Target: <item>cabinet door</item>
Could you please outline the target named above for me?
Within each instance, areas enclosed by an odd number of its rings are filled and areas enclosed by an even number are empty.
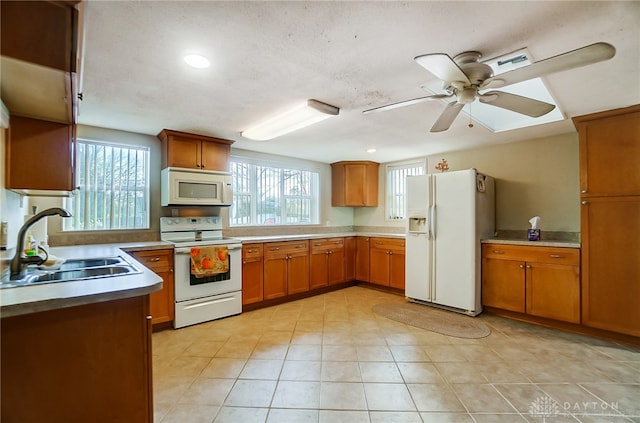
[[[330,250],[328,256],[328,260],[327,264],[328,268],[328,282],[330,285],[340,283],[345,281],[345,270],[344,249],[340,248],[336,250]]]
[[[203,140],[201,147],[201,168],[205,170],[216,171],[229,171],[230,148],[229,144],[219,142]]]
[[[637,162],[640,155],[640,107],[636,106],[627,110],[607,112],[575,119],[580,139],[580,147],[581,189],[583,197],[618,195],[640,195],[640,167]]]
[[[170,136],[167,143],[167,166],[171,167],[190,168],[199,169],[201,161],[201,141],[193,139]]]
[[[525,313],[525,281],[524,262],[515,260],[508,260],[484,258],[482,262],[482,304],[488,306]]]
[[[287,295],[287,262],[286,255],[277,255],[273,256],[269,255],[265,255],[264,260],[264,280],[263,278],[264,288],[263,294],[265,300],[282,297]]]
[[[163,288],[150,294],[150,313],[152,317],[152,324],[164,323],[173,321],[175,314],[174,279],[173,250],[167,249],[162,250],[153,250],[132,252],[131,255],[163,279]]]
[[[345,274],[345,281],[351,281],[356,279],[356,256],[357,244],[356,237],[346,237],[345,240],[344,250]]]
[[[308,291],[310,287],[309,280],[309,256],[306,251],[305,253],[295,254],[289,254],[287,262],[287,295]]]
[[[153,422],[153,409],[151,375],[151,336],[148,297],[145,295],[6,318],[2,319],[0,364],[2,369],[1,418],[3,422]]]
[[[403,290],[405,289],[405,256],[404,251],[398,248],[396,248],[389,251],[389,264],[390,268],[389,273],[389,286],[395,288]]]
[[[313,251],[313,248],[309,258],[310,262],[309,271],[310,289],[314,289],[326,286],[328,285],[328,257],[329,255],[328,251],[320,250]]]
[[[364,164],[347,164],[345,167],[345,205],[363,206],[367,205],[366,202],[367,198],[366,197],[367,169]]]
[[[69,125],[35,119],[12,116],[10,120],[9,138],[7,143],[6,178],[6,188],[14,189],[37,190],[72,191],[75,187],[73,126]]]
[[[243,305],[263,301],[263,257],[251,257],[243,259],[242,278],[242,289]]]
[[[356,242],[356,263],[355,276],[357,280],[365,282],[369,282],[370,278],[370,237],[357,237]]]
[[[580,287],[579,268],[575,266],[562,265],[543,263],[526,263],[526,310],[527,314],[575,323],[580,323]]]
[[[390,263],[388,251],[387,249],[375,248],[370,248],[370,269],[369,282],[385,286],[389,286]]]
[[[640,245],[640,197],[613,197],[589,198],[581,207],[582,241],[582,324],[589,326],[636,336],[640,336],[640,308],[637,303],[640,296],[640,261],[639,257]]]

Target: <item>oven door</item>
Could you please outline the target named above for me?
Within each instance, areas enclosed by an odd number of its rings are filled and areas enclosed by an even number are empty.
[[[191,268],[190,247],[183,247],[175,248],[175,300],[177,302],[223,294],[236,291],[241,291],[242,287],[242,271],[241,258],[242,244],[215,245],[217,246],[226,246],[229,251],[228,259],[229,261],[229,272],[216,275],[211,277],[197,278],[191,274]]]

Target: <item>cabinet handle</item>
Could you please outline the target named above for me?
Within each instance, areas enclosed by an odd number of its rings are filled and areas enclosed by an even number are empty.
[[[152,320],[152,316],[151,315],[147,315],[146,318],[146,320]]]
[[[384,243],[379,241],[378,241],[377,240],[376,245],[381,245]]]
[[[295,248],[304,248],[304,245],[296,245]]]
[[[504,251],[502,250],[493,250],[491,251],[495,254],[504,254]]]
[[[270,251],[276,251],[280,249],[279,247],[272,247],[271,246]]]
[[[519,267],[519,268],[524,269],[524,264],[520,264]]]
[[[589,203],[585,200],[580,202],[582,203],[580,204],[584,205],[587,205]]]
[[[204,164],[202,164],[201,167],[204,168],[207,166]]]
[[[531,265],[526,265],[526,267],[527,269],[531,269]]]
[[[285,260],[289,260],[290,258],[290,256],[285,256]]]
[[[156,262],[160,261],[160,257],[154,257],[156,258],[151,258],[147,261],[152,262]]]
[[[557,254],[550,254],[549,257],[552,258],[565,258],[565,256]]]
[[[322,246],[322,244],[320,243],[315,243],[314,246]]]
[[[584,190],[581,190],[582,195],[583,194],[586,194],[588,192],[585,188]]]
[[[391,255],[394,253],[392,251],[388,251],[388,254]]]
[[[242,263],[245,264],[247,263],[244,259]]]
[[[248,249],[247,252],[248,253],[253,253],[257,251],[257,250],[252,249]]]
[[[196,167],[199,168],[202,166],[200,164],[196,164]]]

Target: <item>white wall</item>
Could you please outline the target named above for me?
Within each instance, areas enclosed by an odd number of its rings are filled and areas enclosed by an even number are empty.
[[[579,153],[577,132],[556,136],[453,152],[427,157],[427,169],[429,173],[438,172],[433,168],[443,158],[447,160],[451,171],[472,168],[496,178],[496,228],[502,230],[523,230],[529,226],[528,219],[535,215],[541,216],[541,229],[549,231],[580,232],[579,179]],[[355,226],[382,226],[403,228],[403,222],[384,221],[384,197],[385,166],[380,166],[379,208],[355,208]]]

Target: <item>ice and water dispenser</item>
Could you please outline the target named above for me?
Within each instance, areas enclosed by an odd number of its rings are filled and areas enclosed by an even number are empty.
[[[427,215],[426,210],[409,210],[407,219],[408,221],[407,234],[426,234],[428,231],[427,219]]]

